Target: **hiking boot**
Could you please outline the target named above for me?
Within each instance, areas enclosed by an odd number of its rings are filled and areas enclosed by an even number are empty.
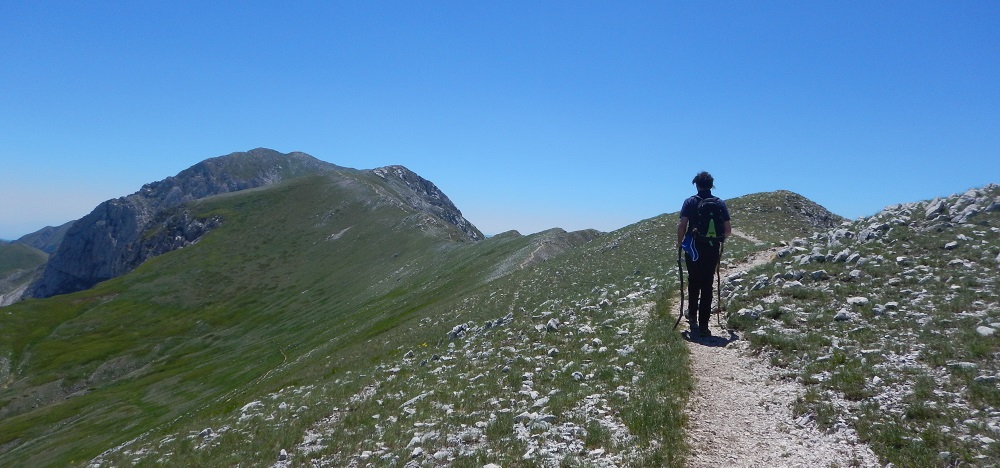
[[[698,328],[698,332],[699,336],[704,337],[709,337],[713,336],[708,326],[701,326],[699,327]]]
[[[689,309],[686,314],[686,317],[689,323],[694,323],[696,322],[696,316],[695,311]]]

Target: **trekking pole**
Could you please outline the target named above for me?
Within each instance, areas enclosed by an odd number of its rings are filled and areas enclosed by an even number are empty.
[[[684,288],[683,269],[681,263],[682,249],[678,247],[678,253],[677,262],[679,275],[680,293],[680,298],[679,315],[677,320],[673,328],[675,330],[684,316]]]
[[[716,274],[717,278],[717,305],[716,310],[718,323],[721,329],[722,325],[721,314],[723,309],[722,305],[721,296],[721,266],[722,256],[724,252],[724,242],[725,241],[721,242],[719,247],[720,251],[719,256],[719,260],[717,264],[717,270]]]

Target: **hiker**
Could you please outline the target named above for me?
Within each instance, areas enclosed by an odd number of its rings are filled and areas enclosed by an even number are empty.
[[[693,328],[697,317],[697,333],[702,336],[711,336],[708,326],[712,310],[712,298],[713,278],[719,262],[723,242],[731,233],[730,215],[724,201],[712,195],[711,191],[714,187],[714,179],[710,173],[704,171],[697,174],[692,181],[698,191],[697,195],[687,198],[683,203],[677,228],[678,248],[683,249],[688,273],[688,300],[687,317]]]

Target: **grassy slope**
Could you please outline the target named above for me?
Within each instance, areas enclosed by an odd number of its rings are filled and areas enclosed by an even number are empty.
[[[808,390],[795,409],[828,430],[849,423],[884,461],[904,466],[965,465],[991,466],[1000,461],[1000,444],[995,442],[1000,426],[1000,393],[997,383],[1000,338],[978,334],[976,327],[998,323],[996,260],[1000,251],[1000,212],[981,212],[966,224],[926,219],[927,202],[919,202],[885,211],[813,237],[800,249],[756,270],[735,286],[732,310],[743,308],[747,313],[734,316],[731,323],[745,330],[754,348],[770,356],[772,363],[788,369],[800,378]],[[845,251],[857,255],[846,261],[801,262],[796,255],[810,255],[815,247],[821,256]],[[964,197],[952,196],[945,201],[952,215],[961,211]],[[1000,193],[995,187],[982,195],[995,201]],[[852,319],[838,322],[832,318],[842,310]],[[798,274],[804,273],[799,285],[785,288]],[[871,240],[858,240],[868,229],[876,233]],[[826,276],[814,280],[812,273],[824,269]],[[868,301],[852,305],[848,301],[853,296]]]
[[[0,460],[50,464],[78,463],[119,442],[179,416],[198,411],[225,411],[234,391],[252,393],[268,371],[284,363],[302,363],[306,354],[317,349],[342,358],[324,362],[324,373],[353,364],[360,353],[374,361],[393,348],[385,344],[366,345],[368,339],[393,329],[424,307],[477,286],[493,264],[510,251],[522,248],[528,237],[468,245],[446,241],[448,226],[434,225],[373,193],[381,181],[365,173],[349,172],[347,178],[310,177],[272,188],[212,198],[193,205],[200,216],[222,215],[226,222],[196,245],[152,259],[131,274],[80,293],[22,303],[5,309],[0,317],[0,359],[7,359],[0,399],[5,411],[0,424]]]
[[[0,422],[0,460],[50,464],[81,463],[105,449],[139,435],[196,431],[262,395],[298,385],[317,385],[330,398],[347,399],[367,383],[362,379],[343,379],[425,344],[442,347],[441,338],[455,324],[501,317],[509,311],[534,311],[550,300],[588,302],[597,291],[653,283],[661,288],[660,306],[642,333],[649,346],[639,359],[646,375],[621,413],[641,442],[658,448],[646,452],[647,462],[679,463],[684,457],[682,403],[689,384],[682,343],[676,335],[664,333],[674,317],[664,306],[675,288],[674,214],[657,217],[604,236],[553,259],[486,284],[498,270],[504,270],[545,241],[541,236],[503,236],[474,244],[445,241],[449,236],[419,215],[406,214],[390,201],[354,195],[373,193],[380,180],[350,171],[347,180],[311,177],[269,189],[225,195],[194,204],[199,216],[223,215],[226,223],[193,246],[152,259],[131,274],[81,293],[19,304],[0,315],[0,354],[13,370],[0,395],[7,412]],[[218,452],[190,452],[179,459],[191,462],[216,462],[294,444],[295,431],[259,429],[250,447],[222,446]],[[745,209],[731,201],[735,224],[760,237],[743,219]],[[734,238],[733,251],[748,253],[760,247]],[[299,429],[324,416],[318,413],[296,422]]]
[[[808,237],[817,231],[838,225],[845,219],[830,212],[821,206],[793,192],[780,190],[773,192],[755,193],[727,200],[727,205],[732,213],[740,222],[734,222],[734,226],[765,242],[773,242],[788,241],[796,237]]]
[[[9,244],[0,244],[0,293],[13,291],[24,286],[33,280],[47,261],[48,254],[40,250],[24,244],[13,243]]]
[[[682,463],[686,447],[683,437],[683,403],[690,388],[685,346],[678,333],[670,333],[674,315],[664,307],[676,288],[676,268],[672,258],[673,216],[644,221],[601,237],[529,269],[519,270],[464,294],[433,294],[438,300],[421,305],[410,320],[403,320],[382,334],[338,350],[322,345],[315,363],[300,362],[279,369],[273,383],[267,389],[292,408],[308,408],[294,413],[276,410],[276,417],[204,444],[185,437],[206,427],[238,427],[244,424],[239,407],[256,399],[273,406],[278,398],[247,394],[229,413],[204,416],[149,434],[141,444],[109,460],[115,464],[155,460],[169,452],[169,463],[218,465],[267,463],[280,448],[293,448],[306,429],[330,416],[330,408],[350,408],[346,421],[325,438],[334,443],[310,457],[336,467],[347,463],[365,450],[376,450],[373,433],[398,456],[407,456],[412,420],[437,420],[433,408],[453,407],[457,410],[438,424],[470,426],[491,409],[491,401],[505,401],[518,386],[523,372],[538,372],[537,366],[547,366],[560,376],[536,380],[536,390],[559,391],[551,410],[560,415],[583,397],[605,386],[615,411],[637,438],[626,446],[602,438],[599,426],[587,443],[614,452],[631,450],[632,444],[642,448],[642,455],[632,462],[676,465]],[[620,361],[616,352],[595,355],[580,351],[580,339],[589,342],[595,335],[547,334],[536,331],[551,315],[593,324],[597,336],[614,349],[619,329],[635,327],[629,315],[617,313],[619,305],[595,307],[604,298],[628,308],[627,294],[651,288],[658,293],[645,299],[662,303],[645,326],[634,330],[645,343],[641,352]],[[487,428],[487,446],[462,464],[493,462],[518,465],[525,448],[511,433],[514,413],[504,413]],[[479,358],[467,360],[453,354],[455,343],[445,336],[457,324],[477,325],[512,313],[515,321],[496,333],[483,333],[475,344]],[[426,389],[434,391],[433,406],[418,407],[416,414],[398,424],[376,417]],[[584,387],[574,382],[565,366],[577,363],[597,374]],[[415,363],[435,355],[455,358],[443,373]],[[631,398],[610,397],[615,387],[641,375]],[[486,242],[461,248],[508,252],[513,246],[496,246]],[[401,377],[384,380],[385,368],[402,366]],[[358,402],[362,388],[376,389],[374,397]],[[552,346],[561,350],[557,360],[543,356]],[[468,381],[476,372],[490,374],[475,385]],[[518,348],[525,359],[503,352],[503,348]],[[402,357],[408,350],[417,352],[414,358]],[[517,238],[500,237],[509,244]],[[507,363],[513,370],[501,373]],[[637,366],[624,366],[629,359]]]
[[[0,278],[17,271],[28,270],[36,268],[44,264],[47,258],[47,254],[30,246],[22,244],[13,243],[0,245]]]
[[[153,434],[108,460],[117,463],[157,460],[169,453],[168,462],[186,464],[267,464],[282,447],[296,453],[304,434],[321,434],[322,447],[296,457],[296,463],[310,460],[335,467],[362,460],[368,452],[382,462],[410,457],[415,427],[433,427],[442,434],[438,443],[425,445],[427,452],[465,450],[444,444],[448,436],[458,436],[459,427],[479,427],[485,420],[485,438],[472,454],[456,461],[456,466],[540,464],[542,458],[523,459],[525,443],[513,435],[513,415],[532,404],[516,399],[522,373],[529,372],[553,378],[536,378],[534,389],[544,395],[556,391],[548,410],[560,416],[558,424],[578,424],[587,430],[586,447],[626,456],[626,462],[638,466],[683,466],[687,448],[684,439],[684,404],[691,386],[686,349],[678,334],[669,332],[677,313],[665,307],[676,294],[675,213],[647,220],[606,235],[534,267],[507,275],[468,294],[452,296],[426,306],[417,315],[425,320],[404,322],[384,335],[363,343],[364,348],[392,339],[382,359],[328,373],[284,372],[266,392],[246,396],[240,403],[260,402],[259,409],[232,411],[189,421]],[[654,289],[657,304],[648,323],[630,332],[640,334],[639,352],[618,361],[618,354],[593,354],[580,349],[596,335],[614,350],[622,338],[615,331],[631,327],[619,304],[631,292]],[[604,387],[612,412],[624,422],[635,439],[625,442],[610,439],[606,430],[570,416],[582,399]],[[513,312],[514,322],[496,331],[476,330],[469,339],[447,340],[446,332],[460,323],[474,327]],[[569,324],[565,333],[538,332],[552,316],[567,322],[594,324],[595,334],[577,332]],[[413,414],[398,411],[402,402],[433,390],[434,398],[417,405]],[[227,432],[210,439],[190,438],[206,426]],[[572,370],[595,373],[583,387],[569,376]],[[734,249],[749,252],[759,248],[742,239],[733,239]],[[628,399],[612,395],[614,387],[631,382]],[[417,364],[438,355],[450,360],[443,366]],[[800,218],[781,223],[797,232],[805,229]],[[734,222],[751,223],[737,206]],[[366,349],[346,352],[360,361]],[[557,358],[544,355],[550,347],[559,349]],[[532,432],[533,441],[549,437],[546,433]],[[596,307],[607,297],[614,305]],[[582,463],[569,455],[563,463]],[[299,411],[281,410],[279,403]],[[442,415],[439,408],[455,409]]]

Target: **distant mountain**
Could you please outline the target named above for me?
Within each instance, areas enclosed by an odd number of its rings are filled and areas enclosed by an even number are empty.
[[[56,227],[47,226],[36,232],[23,236],[14,242],[31,246],[44,252],[51,254],[57,250],[63,239],[66,233],[76,221],[71,221]]]
[[[149,258],[193,244],[222,221],[219,217],[197,218],[181,207],[184,203],[217,195],[268,186],[306,175],[332,171],[346,174],[356,171],[318,160],[304,153],[283,154],[272,150],[260,148],[243,153],[236,153],[206,160],[164,180],[148,184],[134,194],[102,203],[92,212],[69,227],[62,242],[50,259],[41,278],[27,293],[32,297],[41,298],[83,290],[131,271]],[[391,166],[370,171],[387,182],[387,186],[403,203],[459,228],[463,236],[478,241],[484,237],[478,229],[466,220],[448,198],[432,183],[401,166]]]
[[[213,219],[191,220],[183,213],[172,213],[168,211],[186,202],[214,195],[266,186],[288,179],[319,171],[332,170],[338,167],[302,153],[282,154],[272,150],[260,148],[243,153],[236,153],[206,160],[162,181],[150,183],[134,194],[102,203],[89,214],[76,222],[66,231],[64,239],[52,256],[41,278],[28,292],[31,297],[42,298],[87,289],[100,282],[127,273],[152,256],[190,244],[216,225]],[[159,233],[160,237],[151,240],[152,233]]]
[[[470,240],[477,241],[485,238],[482,232],[464,218],[459,210],[451,201],[437,186],[406,168],[398,165],[393,165],[372,170],[371,172],[386,181],[396,194],[413,208],[421,212],[428,213],[449,223],[459,228]]]

